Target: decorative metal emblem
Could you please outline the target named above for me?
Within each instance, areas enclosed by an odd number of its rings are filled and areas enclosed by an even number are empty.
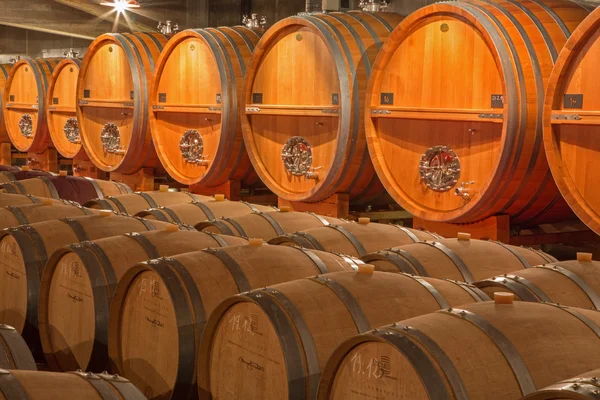
[[[33,135],[33,121],[31,115],[27,114],[24,114],[19,121],[19,128],[23,136],[27,138],[31,138]]]
[[[75,118],[68,118],[63,128],[63,131],[67,139],[71,143],[76,144],[80,144],[80,132],[78,124],[78,120]]]
[[[387,11],[388,5],[386,1],[382,0],[361,0],[359,3],[359,9],[366,12],[383,12]]]
[[[191,129],[184,132],[184,133],[180,141],[179,146],[182,156],[186,162],[200,165],[205,163],[205,156],[202,155],[204,149],[203,144],[203,140],[200,133],[197,130]]]
[[[258,14],[254,13],[249,17],[247,16],[249,15],[243,15],[242,24],[246,26],[247,28],[252,29],[264,28],[267,24],[267,20],[266,16],[261,16],[259,19]]]
[[[156,29],[164,35],[169,35],[178,33],[180,29],[177,23],[172,24],[172,21],[168,20],[164,23],[160,20]]]
[[[292,175],[303,176],[310,172],[312,163],[312,152],[310,144],[302,137],[298,136],[294,136],[287,141],[283,147],[281,156],[285,167]]]
[[[109,121],[103,128],[101,132],[100,138],[102,142],[104,148],[106,152],[116,154],[123,154],[124,152],[120,144],[120,134],[119,129],[115,123]]]
[[[435,191],[442,192],[447,191],[456,185],[460,176],[460,162],[454,151],[444,145],[438,145],[430,148],[422,155],[419,166],[420,173],[423,180],[428,187]]]

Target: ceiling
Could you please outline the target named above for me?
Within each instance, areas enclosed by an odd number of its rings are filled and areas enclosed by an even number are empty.
[[[198,3],[206,4],[206,0],[138,0],[143,7],[126,11],[124,15],[119,15],[110,7],[100,5],[100,0],[0,0],[0,25],[12,26],[18,28],[46,32],[61,35],[92,40],[101,34],[108,32],[146,31],[155,31],[158,21],[170,19],[184,26],[191,23],[198,26],[202,26],[202,15],[190,15],[187,4],[194,3],[194,11],[198,14]]]

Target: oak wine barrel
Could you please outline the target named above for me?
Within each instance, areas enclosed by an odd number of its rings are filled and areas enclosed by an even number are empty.
[[[58,199],[45,198],[41,198],[31,195],[26,195],[3,193],[0,192],[0,207],[14,206],[21,205],[37,204],[41,204],[45,201],[49,201],[55,204],[60,204],[63,202]]]
[[[352,202],[373,202],[384,190],[376,177],[368,154],[364,131],[364,95],[373,62],[383,42],[403,17],[392,13],[349,12],[320,14],[290,17],[275,24],[267,31],[256,46],[247,72],[243,91],[242,124],[244,139],[250,159],[262,181],[278,196],[287,200],[313,202],[322,200],[336,193],[349,193]]]
[[[184,203],[210,201],[212,197],[196,195],[187,191],[174,192],[170,191],[154,191],[150,192],[138,192],[114,196],[109,196],[91,200],[84,204],[86,207],[112,210],[131,215],[135,215],[147,209]]]
[[[235,246],[189,253],[140,264],[127,272],[117,287],[112,305],[109,327],[109,353],[114,370],[130,379],[149,399],[174,400],[196,397],[196,355],[206,321],[221,300],[241,292],[329,271],[348,271],[357,268],[357,260],[328,253],[301,249],[267,245],[254,239],[248,246]]]
[[[150,123],[153,140],[160,161],[170,175],[179,182],[189,185],[196,184],[205,187],[219,186],[230,180],[239,180],[244,188],[260,182],[250,163],[243,141],[238,103],[241,98],[243,78],[252,52],[259,39],[259,33],[242,26],[186,30],[175,35],[169,40],[156,64],[156,71],[151,96],[152,111],[150,115]]]
[[[240,201],[229,201],[224,199],[217,198],[209,200],[204,200],[200,202],[193,202],[176,204],[166,207],[151,208],[136,214],[139,217],[194,226],[205,221],[223,217],[234,218],[249,214],[253,212],[266,212],[273,211],[275,207],[266,206]]]
[[[28,58],[14,63],[5,84],[2,105],[2,112],[7,132],[14,147],[23,152],[41,153],[47,150],[52,144],[48,131],[46,115],[46,95],[50,78],[54,69],[61,59],[55,58],[40,58],[34,59]]]
[[[33,178],[43,176],[52,176],[56,175],[50,172],[34,170],[30,170],[26,171],[4,171],[0,172],[0,183],[9,183],[15,181]]]
[[[333,224],[325,226],[288,233],[272,239],[268,243],[280,245],[296,246],[325,251],[331,251],[358,257],[362,257],[369,253],[384,249],[418,242],[426,240],[436,240],[442,237],[432,233],[390,224],[370,223],[368,218],[361,218],[358,223],[353,223],[338,225]]]
[[[87,373],[82,371],[63,373],[32,371],[2,370],[2,379],[0,379],[0,395],[3,400],[124,400],[146,400],[139,390],[126,379],[116,375]]]
[[[31,370],[35,371],[37,368],[35,361],[31,352],[26,343],[15,328],[4,324],[0,324],[0,369]]]
[[[339,272],[301,279],[238,295],[223,301],[209,319],[201,344],[198,365],[198,382],[200,398],[226,398],[228,393],[243,393],[248,399],[314,399],[321,370],[338,344],[355,335],[396,320],[408,318],[456,305],[487,300],[486,296],[467,284],[428,278],[419,278],[408,275],[379,272],[361,274],[360,272]]]
[[[484,302],[456,307],[401,321],[349,339],[339,346],[330,359],[322,374],[317,399],[349,399],[358,391],[365,398],[375,397],[377,393],[387,393],[391,397],[402,397],[414,400],[447,399],[496,400],[519,399],[537,389],[590,370],[600,364],[600,311],[573,308],[547,303],[516,302],[511,304]],[[502,297],[499,301],[510,302],[512,294],[496,293],[495,298]]]
[[[597,399],[600,392],[600,369],[596,369],[548,386],[537,391],[523,398],[522,400],[593,400]]]
[[[598,114],[600,107],[598,100],[597,81],[595,77],[596,56],[600,53],[600,42],[596,34],[600,23],[600,10],[596,9],[579,25],[561,50],[549,80],[545,101],[544,120],[544,143],[549,165],[558,188],[571,208],[584,223],[597,233],[600,233],[600,194],[597,187],[598,169],[597,155],[600,150],[595,135],[599,130]]]
[[[513,223],[533,225],[566,218],[572,215],[553,182],[544,154],[542,123],[544,94],[553,63],[569,35],[590,11],[577,2],[557,0],[492,1],[461,0],[430,5],[413,13],[400,24],[390,36],[376,60],[367,93],[366,135],[372,160],[379,177],[390,194],[408,212],[425,220],[461,223],[478,221],[497,214],[509,214]]]
[[[0,230],[16,226],[58,219],[72,217],[96,214],[100,211],[86,208],[74,202],[63,200],[56,204],[52,199],[43,199],[40,204],[12,205],[0,208]]]
[[[77,156],[87,158],[82,148],[79,126],[76,113],[76,103],[77,83],[81,60],[74,58],[66,58],[59,63],[55,68],[49,81],[46,101],[48,105],[46,112],[49,133],[55,148],[65,158],[71,159]]]
[[[94,179],[85,177],[65,176],[42,176],[40,177],[0,184],[0,188],[8,193],[19,194],[30,194],[35,196],[74,201],[83,204],[99,197],[112,196],[127,193],[131,193],[131,189],[126,185],[122,183]]]
[[[0,320],[16,328],[23,336],[35,354],[40,350],[38,328],[38,301],[41,274],[49,258],[56,250],[69,244],[127,233],[163,229],[172,224],[156,221],[149,221],[134,217],[117,215],[107,210],[98,215],[72,217],[20,226],[0,231]]]
[[[225,217],[209,221],[201,222],[195,225],[197,230],[249,238],[260,238],[268,241],[290,232],[294,232],[307,229],[325,226],[332,224],[338,225],[346,222],[342,220],[318,215],[314,213],[298,212],[291,212],[284,209],[283,211],[260,212],[253,212],[249,214],[233,218]]]
[[[472,283],[498,275],[505,274],[539,265],[558,261],[553,257],[540,251],[526,248],[508,245],[493,241],[473,240],[469,236],[456,239],[446,239],[434,241],[424,241],[388,249],[364,255],[361,259],[366,263],[374,265],[376,270],[388,272],[401,272],[437,278],[447,278]]]
[[[91,43],[81,64],[77,87],[77,115],[81,138],[86,153],[92,162],[100,169],[108,172],[133,173],[144,167],[155,167],[159,164],[152,142],[148,117],[150,104],[149,94],[155,63],[167,39],[165,35],[158,33],[126,33],[122,34],[103,34]]]
[[[539,265],[525,270],[512,271],[511,273],[475,282],[476,286],[489,295],[499,291],[513,293],[517,299],[525,301],[558,303],[567,306],[600,310],[600,262],[583,259],[578,260],[558,262],[550,264]]]
[[[66,246],[53,253],[45,267],[41,277],[38,325],[45,358],[51,369],[55,371],[85,370],[100,371],[108,368],[108,336],[105,328],[108,324],[110,303],[116,286],[128,269],[143,261],[211,248],[245,244],[246,240],[239,238],[192,231],[172,231],[166,230],[122,235]]]
[[[15,166],[5,165],[0,165],[0,171],[5,172],[3,171],[15,172],[20,170],[19,168]],[[2,123],[0,119],[0,124]]]
[[[4,117],[4,111],[3,102],[5,86],[7,80],[12,66],[11,64],[0,64],[0,143],[11,143],[10,138],[6,129]]]

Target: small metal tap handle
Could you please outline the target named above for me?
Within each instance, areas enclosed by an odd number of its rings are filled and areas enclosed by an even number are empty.
[[[323,166],[320,166],[316,167],[311,167],[309,171],[307,173],[306,171],[305,178],[308,179],[318,179],[318,175],[319,176],[317,171],[323,168],[321,167]]]
[[[456,188],[454,193],[455,195],[460,197],[467,201],[471,200],[471,196],[469,192],[468,185],[471,185],[475,183],[474,181],[467,181],[461,183],[460,187]]]

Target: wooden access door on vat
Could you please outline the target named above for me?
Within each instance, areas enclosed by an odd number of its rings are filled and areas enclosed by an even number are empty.
[[[431,5],[412,14],[391,34],[376,62],[367,95],[367,138],[372,159],[379,176],[391,195],[408,211],[421,219],[461,223],[478,221],[493,215],[508,214],[515,224],[534,224],[569,217],[569,211],[553,183],[544,154],[542,139],[542,112],[545,86],[557,53],[571,32],[588,13],[587,9],[574,2],[528,0],[517,2],[499,0],[490,2],[468,1],[448,2]]]

